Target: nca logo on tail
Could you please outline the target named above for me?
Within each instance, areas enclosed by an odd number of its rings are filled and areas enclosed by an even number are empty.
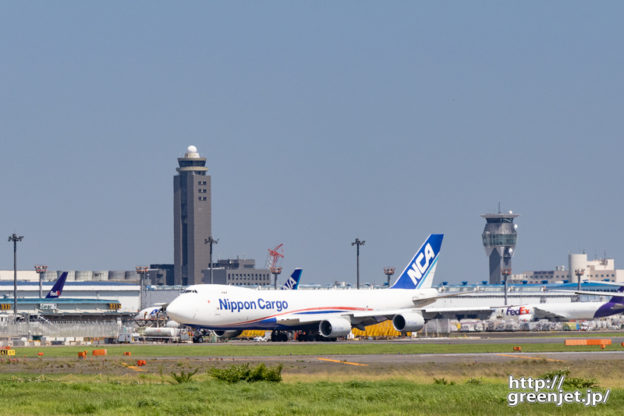
[[[434,259],[435,255],[434,251],[428,242],[425,247],[423,252],[419,253],[412,264],[411,263],[411,268],[407,270],[407,273],[413,282],[415,286],[418,286],[419,281],[421,280],[424,273],[430,265],[430,261]]]

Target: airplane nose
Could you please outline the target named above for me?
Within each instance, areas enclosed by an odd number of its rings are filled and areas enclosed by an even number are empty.
[[[184,323],[185,319],[183,311],[184,309],[183,301],[182,303],[178,297],[168,305],[166,309],[167,316],[171,319],[177,322]]]

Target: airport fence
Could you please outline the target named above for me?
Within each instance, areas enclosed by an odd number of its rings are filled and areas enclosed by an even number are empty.
[[[114,322],[92,322],[68,321],[56,321],[54,322],[10,322],[5,325],[0,327],[0,337],[7,338],[25,338],[29,340],[45,337],[52,338],[72,337],[95,338],[117,338],[120,332],[120,327],[118,323]]]

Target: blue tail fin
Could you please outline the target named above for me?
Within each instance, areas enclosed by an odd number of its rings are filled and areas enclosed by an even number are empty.
[[[68,272],[63,272],[59,278],[57,280],[52,288],[48,293],[45,298],[56,298],[60,297],[68,274]]]
[[[624,304],[624,297],[622,296],[613,296],[610,300],[609,302],[613,303]],[[617,292],[624,292],[624,286],[621,286],[618,290]]]
[[[391,289],[422,289],[431,287],[443,238],[443,234],[431,234],[416,253],[392,286]]]
[[[280,288],[283,290],[297,290],[300,280],[302,273],[302,269],[298,268],[297,267],[292,274],[289,279],[287,279],[283,286]]]

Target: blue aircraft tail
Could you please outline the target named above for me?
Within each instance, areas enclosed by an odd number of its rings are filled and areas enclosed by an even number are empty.
[[[68,274],[68,272],[63,272],[59,278],[57,280],[52,288],[48,293],[45,298],[56,298],[60,297]]]
[[[298,268],[294,270],[294,271],[281,288],[283,290],[297,290],[300,280],[302,273],[302,269]]]
[[[416,253],[392,286],[391,289],[418,289],[431,288],[437,264],[438,256],[440,251],[443,238],[443,234],[431,234]]]

